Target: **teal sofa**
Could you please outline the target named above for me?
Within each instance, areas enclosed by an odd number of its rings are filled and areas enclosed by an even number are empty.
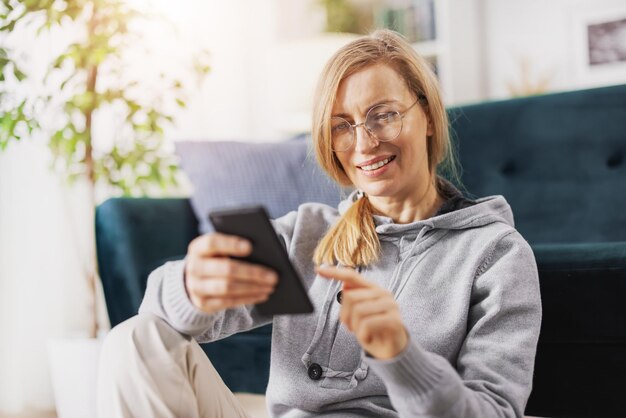
[[[626,85],[479,104],[448,109],[463,170],[462,180],[468,196],[503,194],[513,207],[517,228],[531,244],[538,263],[544,315],[537,355],[533,389],[526,411],[527,415],[559,417],[626,417],[626,195]],[[140,199],[119,198],[106,201],[96,210],[96,231],[99,268],[111,323],[115,325],[135,314],[142,298],[148,273],[168,260],[183,258],[189,241],[198,235],[198,221],[188,199]],[[271,325],[227,338],[203,347],[230,388],[235,391],[263,393],[268,379]]]

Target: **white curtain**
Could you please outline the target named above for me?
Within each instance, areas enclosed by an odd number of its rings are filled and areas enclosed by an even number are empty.
[[[93,236],[90,232],[93,226],[86,189],[79,184],[69,187],[64,180],[49,170],[50,154],[43,141],[32,140],[10,145],[6,152],[0,154],[0,412],[18,412],[27,408],[40,409],[53,409],[54,405],[47,358],[47,342],[50,338],[87,333],[91,313],[87,283],[84,277],[85,265]]]

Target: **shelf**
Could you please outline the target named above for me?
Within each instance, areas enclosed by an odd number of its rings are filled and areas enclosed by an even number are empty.
[[[437,77],[446,102],[452,102],[453,99],[449,34],[449,0],[382,0],[379,4],[381,8],[377,14],[376,24],[398,31],[409,40],[415,40],[410,43],[420,56],[429,62]]]

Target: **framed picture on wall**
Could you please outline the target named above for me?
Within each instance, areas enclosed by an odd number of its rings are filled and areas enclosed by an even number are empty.
[[[573,24],[574,42],[572,42],[576,79],[581,86],[592,86],[618,84],[626,83],[626,7],[619,9],[584,11],[579,11],[573,15]]]

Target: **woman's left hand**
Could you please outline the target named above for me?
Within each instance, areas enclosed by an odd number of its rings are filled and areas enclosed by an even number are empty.
[[[316,269],[317,273],[325,278],[343,281],[342,304],[340,314],[340,319],[355,336],[365,351],[377,359],[389,359],[394,357],[405,349],[409,340],[407,331],[401,319],[398,305],[390,292],[364,279],[359,273],[352,269],[322,266]]]

